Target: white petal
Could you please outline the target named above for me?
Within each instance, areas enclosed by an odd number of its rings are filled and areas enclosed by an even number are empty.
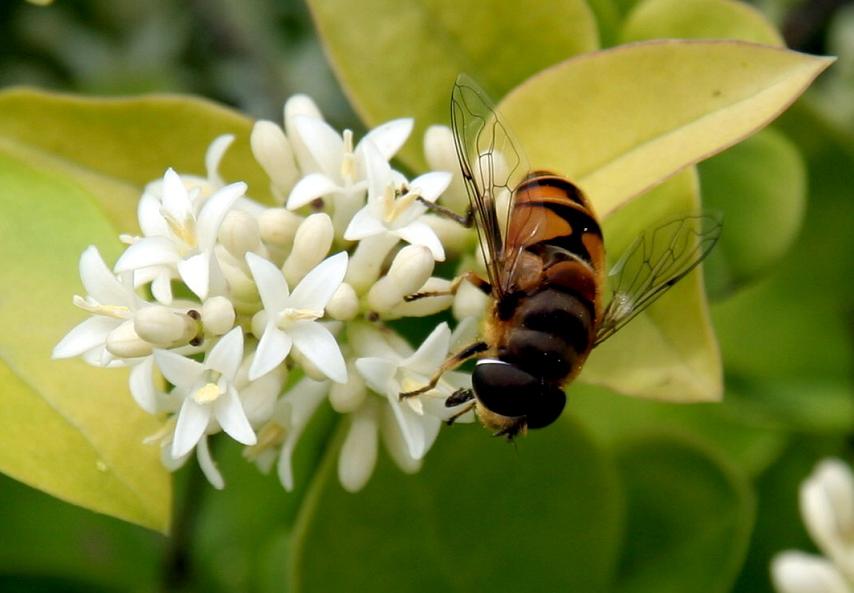
[[[187,190],[181,178],[173,169],[169,168],[166,172],[163,179],[163,194],[161,200],[163,209],[165,210],[177,220],[181,221],[193,216],[192,204]]]
[[[336,178],[340,170],[344,152],[344,147],[342,138],[329,124],[318,118],[303,116],[297,116],[292,119],[293,126],[303,143],[323,172]]]
[[[204,434],[210,420],[211,408],[197,403],[190,397],[186,397],[179,413],[172,444],[172,457],[179,458],[190,452]]]
[[[400,429],[402,435],[406,443],[409,454],[412,458],[417,460],[422,458],[426,451],[426,441],[424,429],[422,425],[422,417],[416,414],[407,406],[405,407],[401,405],[398,394],[387,394],[387,399]]]
[[[213,487],[221,491],[225,486],[225,482],[210,453],[207,437],[203,437],[199,442],[196,450],[198,463],[203,473]]]
[[[357,492],[363,488],[372,473],[377,461],[378,439],[378,428],[377,409],[371,405],[365,405],[353,415],[353,420],[340,452],[338,463],[338,472],[339,480],[344,488],[350,492]]]
[[[149,184],[140,200],[137,211],[138,221],[143,235],[148,237],[155,236],[168,236],[169,228],[161,213],[162,203],[158,195],[162,194],[162,184],[157,184],[161,194],[156,195],[152,193],[154,184]]]
[[[289,353],[292,345],[292,340],[289,335],[272,324],[268,324],[258,344],[248,375],[252,381],[267,374],[283,362]]]
[[[447,172],[430,172],[416,178],[409,183],[410,187],[418,190],[420,196],[430,202],[435,202],[438,197],[447,189],[452,179],[452,174]]]
[[[52,352],[52,358],[57,359],[68,358],[81,355],[99,346],[103,347],[108,334],[122,323],[122,320],[100,316],[95,316],[87,319],[73,328],[54,348]]]
[[[116,263],[113,270],[118,273],[130,271],[151,266],[175,264],[181,259],[176,246],[171,240],[164,237],[146,237],[129,246]]]
[[[154,356],[149,356],[144,359],[142,363],[138,364],[131,368],[129,378],[129,387],[133,398],[142,409],[150,414],[155,414],[159,412],[157,404],[157,397],[158,391],[155,385],[153,374],[154,360]]]
[[[345,383],[347,379],[346,365],[335,337],[321,324],[313,321],[297,322],[288,330],[296,348],[324,374],[337,383]]]
[[[204,364],[206,368],[218,371],[230,381],[233,381],[241,364],[243,355],[243,339],[242,328],[239,326],[232,329],[217,342],[206,357]]]
[[[361,146],[363,142],[368,141],[373,143],[385,160],[391,159],[403,145],[408,137],[412,130],[414,121],[410,118],[402,118],[387,122],[370,131],[362,140],[359,144]]]
[[[308,204],[314,200],[340,190],[338,184],[327,176],[319,173],[312,173],[302,178],[292,189],[286,204],[286,208],[293,210],[297,209]]]
[[[159,268],[160,272],[155,275],[151,284],[151,290],[152,294],[157,301],[163,304],[172,304],[173,296],[171,282],[171,276],[167,268]]]
[[[324,309],[343,280],[347,270],[348,256],[347,252],[340,252],[327,258],[306,274],[295,288],[289,300],[289,306],[299,309]]]
[[[208,295],[210,284],[211,252],[203,252],[178,262],[177,267],[181,278],[184,282],[200,299],[204,300]]]
[[[87,293],[101,304],[119,305],[130,306],[134,305],[133,293],[119,281],[106,264],[95,246],[90,246],[81,255],[79,265],[80,276]]]
[[[436,234],[426,223],[416,220],[401,228],[397,229],[393,232],[402,239],[407,242],[414,245],[421,245],[428,248],[436,261],[444,261],[445,257],[444,250],[440,240]]]
[[[216,241],[218,230],[225,216],[237,200],[244,195],[247,189],[247,185],[241,181],[226,186],[219,190],[206,201],[199,214],[197,221],[197,235],[199,248],[203,250],[212,248]]]
[[[232,134],[225,134],[218,137],[211,143],[206,152],[205,161],[206,171],[209,182],[217,187],[222,186],[224,182],[222,178],[219,174],[219,165],[225,153],[236,137]]]
[[[279,313],[289,304],[289,292],[287,283],[280,269],[271,262],[251,252],[247,252],[245,257],[255,282],[265,310],[271,315]]]
[[[776,589],[780,593],[850,593],[850,589],[846,585],[842,576],[830,561],[824,558],[796,551],[786,551],[776,556],[771,563],[771,572],[772,580]]]
[[[281,483],[287,491],[292,491],[294,486],[292,467],[292,455],[298,440],[309,420],[325,397],[328,390],[328,382],[319,382],[308,379],[303,379],[290,391],[283,397],[282,403],[290,408],[290,430],[281,451],[277,468],[277,472]]]
[[[357,369],[363,377],[370,388],[378,393],[388,395],[393,395],[396,399],[399,395],[399,385],[394,381],[394,377],[397,371],[397,364],[385,358],[369,357],[357,359],[355,363]]]
[[[383,233],[387,230],[384,224],[373,215],[372,210],[370,206],[365,206],[354,215],[344,233],[344,239],[351,241],[355,241],[381,233]]]
[[[444,322],[437,326],[412,355],[401,363],[401,366],[426,376],[431,376],[447,358],[450,345],[451,333],[448,324]]]
[[[233,387],[229,387],[226,392],[219,397],[213,404],[214,413],[216,418],[223,430],[233,438],[239,442],[246,445],[252,445],[256,444],[257,440],[256,436],[247,418],[237,393]]]
[[[369,139],[363,139],[359,146],[361,150],[368,183],[368,188],[369,200],[381,197],[389,184],[394,182],[392,170],[386,159],[382,155],[378,148]]]
[[[161,372],[169,382],[185,390],[190,390],[201,377],[205,370],[203,365],[196,361],[181,355],[173,351],[163,350],[154,350],[154,356],[157,364]]]
[[[394,414],[390,408],[385,408],[383,412],[380,425],[385,447],[391,457],[401,470],[410,474],[416,473],[421,468],[422,460],[411,456],[409,448]]]
[[[251,424],[259,425],[269,420],[272,416],[278,395],[281,391],[284,373],[268,373],[259,379],[251,382],[246,386],[240,388],[240,396],[244,410]]]

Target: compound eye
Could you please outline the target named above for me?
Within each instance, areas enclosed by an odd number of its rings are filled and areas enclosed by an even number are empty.
[[[530,402],[527,415],[526,422],[527,426],[532,429],[541,428],[547,426],[555,421],[561,415],[566,403],[566,394],[559,388],[552,385],[543,385],[538,397]]]
[[[479,402],[493,413],[512,418],[524,416],[528,413],[531,400],[536,398],[542,388],[538,379],[517,367],[508,363],[497,360],[481,360],[477,364],[472,375],[472,386]]]

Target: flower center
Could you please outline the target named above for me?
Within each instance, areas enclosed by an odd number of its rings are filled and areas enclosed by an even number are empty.
[[[384,214],[383,218],[385,223],[390,224],[397,220],[400,216],[410,208],[420,195],[417,190],[410,189],[404,193],[400,190],[396,189],[392,184],[389,184],[384,191],[382,198],[382,202]]]
[[[208,382],[193,392],[192,397],[196,402],[203,405],[212,403],[218,399],[225,391],[216,383],[212,382]]]
[[[183,220],[179,220],[170,212],[164,208],[161,208],[160,212],[173,234],[189,249],[195,249],[197,246],[197,240],[195,224],[196,222],[192,216],[186,216]]]
[[[313,321],[322,317],[324,313],[324,309],[306,309],[286,307],[280,313],[277,325],[281,329],[285,329],[297,321],[306,320]]]
[[[130,316],[130,310],[127,306],[117,305],[107,305],[101,304],[90,297],[84,298],[76,294],[73,298],[73,304],[79,308],[92,314],[121,319],[128,319]]]

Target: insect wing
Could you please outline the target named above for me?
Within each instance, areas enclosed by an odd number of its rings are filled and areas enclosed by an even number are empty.
[[[451,99],[451,121],[460,168],[468,193],[490,282],[497,297],[501,295],[506,285],[504,266],[504,239],[500,218],[510,216],[513,191],[529,170],[527,161],[509,129],[484,91],[468,76],[460,74],[454,86]]]
[[[722,227],[720,216],[704,213],[674,219],[638,237],[630,246],[609,273],[612,289],[612,297],[597,328],[594,346],[598,345],[618,331],[696,267],[709,253],[719,238]]]

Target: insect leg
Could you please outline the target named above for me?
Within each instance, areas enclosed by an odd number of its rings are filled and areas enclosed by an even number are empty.
[[[464,281],[468,281],[483,292],[489,295],[492,293],[492,287],[489,282],[481,278],[476,274],[472,272],[467,272],[453,280],[448,290],[440,291],[431,291],[419,292],[407,295],[403,298],[405,302],[410,302],[426,298],[442,296],[450,296],[455,295],[460,285]]]
[[[470,411],[475,408],[476,403],[473,401],[458,412],[454,414],[445,421],[446,424],[450,426],[459,418]]]
[[[435,387],[444,373],[455,368],[467,360],[480,353],[486,351],[489,347],[486,342],[480,341],[469,345],[447,359],[434,374],[426,385],[418,389],[407,392],[401,392],[399,396],[401,400],[406,398],[420,395],[429,391]]]
[[[436,214],[442,217],[450,219],[467,228],[471,228],[474,223],[474,212],[471,207],[467,208],[465,215],[461,215],[447,208],[429,201],[419,196],[416,200],[427,207],[428,211]]]

